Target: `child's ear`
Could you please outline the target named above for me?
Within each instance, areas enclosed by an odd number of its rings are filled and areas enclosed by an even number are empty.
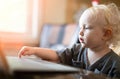
[[[112,38],[112,29],[110,28],[108,28],[104,30],[104,33],[103,40],[107,40],[106,41]]]

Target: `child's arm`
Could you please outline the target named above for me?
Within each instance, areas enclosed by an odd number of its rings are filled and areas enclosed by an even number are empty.
[[[21,50],[20,50],[18,54],[19,58],[21,58],[21,56],[30,55],[34,55],[39,57],[45,60],[56,62],[59,62],[59,58],[56,52],[56,51],[53,50],[48,48],[44,48],[34,47],[24,46],[24,48],[23,46]]]

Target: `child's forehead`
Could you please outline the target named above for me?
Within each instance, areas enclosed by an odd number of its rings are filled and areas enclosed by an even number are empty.
[[[79,22],[81,23],[85,21],[90,21],[92,19],[94,19],[93,15],[94,16],[89,10],[85,10],[83,14],[81,16]]]
[[[97,25],[95,24],[99,25],[103,25],[107,23],[106,22],[104,14],[102,10],[97,10],[95,13],[94,10],[90,9],[87,9],[81,16],[79,20],[79,24],[84,24],[88,23],[92,25],[92,24]]]

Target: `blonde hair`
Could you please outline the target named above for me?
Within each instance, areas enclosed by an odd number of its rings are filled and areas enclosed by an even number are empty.
[[[88,9],[87,10],[95,16],[92,17],[96,18],[94,20],[94,22],[98,20],[98,18],[102,18],[102,20],[100,20],[100,24],[101,22],[103,27],[104,25],[104,28],[111,28],[112,30],[112,38],[109,40],[108,40],[107,44],[111,47],[115,46],[120,45],[119,43],[120,41],[120,12],[118,8],[114,3],[111,3],[107,5],[103,4],[94,6]]]

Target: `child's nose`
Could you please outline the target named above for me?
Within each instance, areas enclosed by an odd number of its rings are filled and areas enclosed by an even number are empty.
[[[80,29],[79,33],[81,36],[85,36],[84,35],[83,29]]]

